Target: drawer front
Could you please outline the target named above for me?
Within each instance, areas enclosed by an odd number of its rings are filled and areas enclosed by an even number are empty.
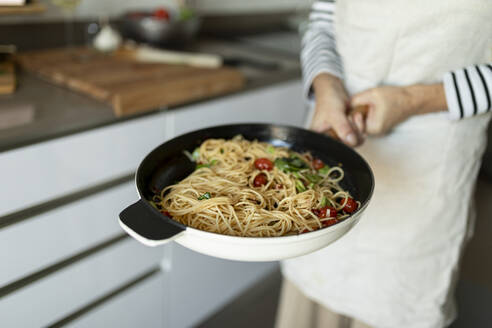
[[[126,328],[144,327],[147,328],[161,328],[170,326],[165,324],[164,311],[165,307],[163,301],[165,293],[164,288],[164,275],[161,273],[147,279],[135,286],[128,289],[120,295],[85,314],[67,325],[66,327],[79,328],[111,327]]]
[[[167,306],[169,317],[169,327],[176,328],[182,328],[195,326],[231,301],[247,288],[278,267],[277,262],[263,262],[259,263],[224,260],[200,254],[174,243],[172,249],[167,249],[166,258],[172,259],[171,263],[164,262],[162,266],[168,270],[166,285],[166,297],[165,302]]]
[[[0,287],[20,278],[74,255],[123,232],[118,223],[118,215],[120,211],[138,199],[134,183],[131,181],[115,187],[34,217],[13,225],[0,229],[0,262],[2,266],[0,273]]]
[[[0,315],[2,327],[41,327],[57,321],[89,303],[101,297],[158,265],[163,255],[163,248],[148,248],[131,239],[127,238],[122,241],[94,255],[67,267],[12,293],[0,298]]]
[[[0,153],[0,172],[2,172],[2,183],[0,187],[0,216],[94,185],[133,172],[139,163],[148,152],[168,138],[166,131],[166,118],[165,113],[158,114],[58,139],[43,143],[21,148],[11,151]]]

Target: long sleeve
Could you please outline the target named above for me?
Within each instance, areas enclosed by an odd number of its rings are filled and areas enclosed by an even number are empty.
[[[311,86],[315,77],[321,73],[330,73],[340,78],[344,77],[341,59],[336,49],[336,43],[334,30],[335,6],[334,0],[331,1],[317,1],[312,5],[312,9],[309,16],[309,25],[307,30],[303,37],[302,42],[301,60],[303,75],[304,96],[308,100],[312,98]]]
[[[468,67],[446,73],[443,79],[444,87],[450,118],[456,120],[482,114],[491,111],[492,107],[491,101],[492,99],[492,68],[491,64],[483,64]]]

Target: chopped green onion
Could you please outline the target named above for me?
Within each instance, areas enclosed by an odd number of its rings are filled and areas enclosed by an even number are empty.
[[[214,165],[217,164],[218,160],[216,159],[214,159],[209,162],[211,163],[203,164],[197,164],[196,169],[194,170],[198,170],[198,169],[206,167],[209,168]]]
[[[289,166],[287,162],[283,159],[281,158],[277,158],[276,160],[275,158],[274,164],[278,169],[284,172],[288,172],[289,170]]]
[[[288,158],[282,157],[284,158],[277,158],[275,161],[275,165],[276,167],[284,172],[289,172],[300,171],[300,170],[308,167],[306,163],[299,158],[297,157],[292,157]]]
[[[193,151],[192,155],[191,155],[194,160],[194,161],[198,161],[200,156],[200,148],[198,147]]]
[[[269,145],[266,150],[267,150],[268,153],[273,154],[275,153],[275,148],[271,145]]]
[[[221,148],[220,151],[221,155],[222,154],[224,153],[224,149]]]
[[[300,193],[306,191],[306,187],[304,185],[301,180],[296,179],[295,182],[296,190]]]
[[[211,198],[211,194],[208,192],[205,193],[199,197],[198,196],[198,200],[210,199]]]
[[[294,172],[291,173],[297,178],[300,179],[304,178],[299,174],[299,173],[294,171]]]
[[[321,201],[320,207],[324,207],[328,205],[328,200],[324,195]]]
[[[150,201],[151,206],[152,206],[157,209],[158,209],[156,204],[152,201]]]
[[[311,182],[308,186],[308,188],[313,189],[315,184]]]
[[[327,175],[329,170],[330,170],[330,167],[327,165],[324,166],[324,167],[318,170],[318,173],[323,175]]]
[[[208,169],[210,166],[210,164],[197,164],[196,169],[194,170],[196,170],[207,167]]]
[[[318,183],[321,179],[322,180],[323,177],[319,176],[320,175],[307,173],[303,175],[310,181],[310,182],[316,184],[314,183]]]

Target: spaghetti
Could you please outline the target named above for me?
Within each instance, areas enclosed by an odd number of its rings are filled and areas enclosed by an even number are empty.
[[[354,201],[348,192],[342,189],[339,185],[344,176],[344,170],[338,166],[330,167],[318,159],[313,158],[310,153],[297,153],[282,147],[275,147],[267,143],[246,140],[239,135],[230,140],[218,139],[208,139],[188,157],[197,163],[197,169],[181,182],[164,188],[160,193],[153,196],[152,204],[162,212],[185,225],[205,231],[235,236],[256,237],[270,237],[297,234],[311,231],[332,225],[345,219],[358,208],[359,203]]]

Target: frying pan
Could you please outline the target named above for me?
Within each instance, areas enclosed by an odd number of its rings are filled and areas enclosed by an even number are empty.
[[[330,244],[348,232],[360,219],[371,198],[374,187],[374,179],[372,171],[364,159],[351,148],[336,140],[327,136],[296,127],[266,124],[237,124],[211,127],[188,133],[174,138],[162,144],[148,154],[138,167],[136,175],[136,186],[141,199],[124,209],[119,216],[119,224],[130,235],[147,246],[157,246],[173,240],[186,247],[204,254],[227,259],[247,261],[273,261],[298,256],[312,252]],[[256,140],[270,143],[275,146],[282,146],[297,151],[310,151],[312,155],[322,160],[329,165],[336,165],[341,162],[346,175],[340,185],[349,191],[353,197],[361,203],[360,208],[348,218],[334,225],[318,230],[297,235],[277,237],[237,237],[208,232],[189,227],[171,219],[150,205],[149,201],[156,190],[160,190],[183,179],[195,170],[195,165],[184,155],[183,150],[192,151],[208,138],[230,139],[237,135],[241,135],[248,140]]]

